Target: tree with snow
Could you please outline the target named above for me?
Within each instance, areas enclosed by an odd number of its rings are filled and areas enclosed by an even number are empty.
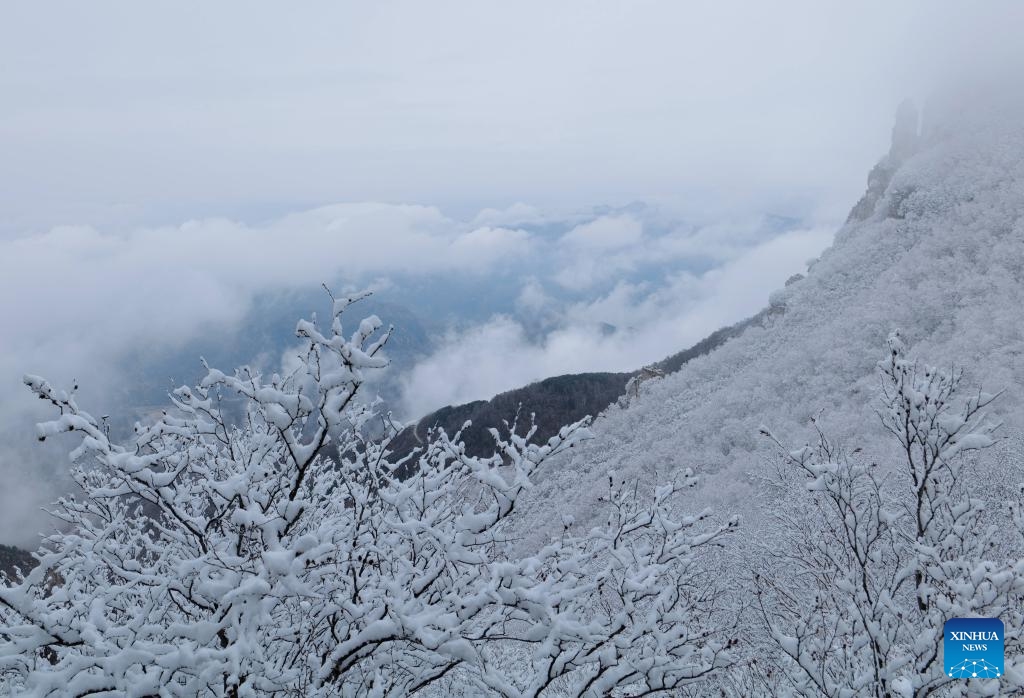
[[[986,418],[985,409],[999,396],[964,388],[961,369],[943,370],[909,359],[897,332],[888,338],[889,355],[877,365],[882,380],[880,420],[899,445],[900,461],[894,469],[884,469],[864,458],[861,449],[846,450],[826,436],[818,426],[816,444],[793,451],[782,450],[784,464],[805,476],[811,499],[810,509],[776,513],[776,523],[789,539],[776,557],[784,563],[770,567],[754,579],[764,625],[781,652],[776,667],[777,686],[800,695],[862,696],[994,695],[1008,689],[1024,690],[1024,563],[1019,554],[1024,537],[1024,518],[1020,513],[1021,492],[999,492],[999,501],[986,502],[969,486],[973,453],[990,446],[998,424]],[[1006,625],[1006,662],[1001,679],[964,681],[946,676],[942,664],[943,625],[949,617],[1000,617]],[[1001,519],[997,507],[1008,494],[1012,504]]]
[[[579,532],[569,518],[541,549],[521,554],[508,522],[547,462],[588,436],[587,419],[567,426],[545,443],[533,443],[534,428],[513,422],[503,433],[492,429],[497,451],[491,458],[468,457],[458,435],[437,431],[425,449],[395,461],[387,448],[394,429],[376,407],[358,401],[365,372],[386,366],[382,351],[389,334],[373,316],[345,335],[341,320],[358,296],[336,299],[328,331],[307,320],[296,327],[304,346],[297,369],[287,375],[263,375],[245,367],[229,375],[210,367],[198,386],[175,389],[171,408],[150,425],[137,424],[128,444],[113,441],[104,425],[40,377],[26,376],[27,386],[59,414],[39,427],[40,440],[70,431],[80,437],[71,472],[80,491],[59,501],[53,512],[63,525],[38,552],[39,565],[21,582],[0,588],[0,685],[26,696],[392,696],[458,684],[473,692],[505,696],[655,695],[695,683],[728,665],[731,635],[714,586],[699,577],[696,560],[701,550],[718,544],[737,524],[711,525],[706,516],[678,517],[670,511],[674,493],[692,479],[662,487],[648,497],[613,477],[599,503],[608,513],[606,526]],[[228,418],[227,401],[240,399],[246,405],[240,419]],[[368,439],[370,421],[383,423],[385,438]]]

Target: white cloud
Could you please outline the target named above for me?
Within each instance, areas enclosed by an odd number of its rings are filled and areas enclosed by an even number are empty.
[[[545,290],[542,283],[535,277],[529,277],[523,284],[516,301],[516,307],[525,312],[533,313],[543,311],[550,308],[555,302]]]
[[[683,225],[650,234],[639,217],[611,214],[577,225],[578,213],[561,219],[566,235],[541,237],[516,229],[455,220],[428,206],[365,203],[332,205],[282,216],[256,225],[218,218],[192,220],[177,226],[145,227],[121,231],[62,225],[44,233],[0,240],[0,326],[6,329],[0,349],[0,419],[4,424],[0,462],[8,479],[38,483],[40,472],[55,473],[64,456],[34,446],[29,422],[43,416],[20,383],[22,373],[42,374],[60,386],[81,378],[84,405],[115,414],[133,376],[119,376],[125,356],[170,350],[206,332],[229,336],[259,294],[313,287],[339,278],[363,286],[388,287],[388,275],[400,273],[434,278],[434,284],[450,275],[475,277],[484,285],[497,273],[523,280],[517,298],[508,298],[518,317],[502,317],[449,338],[450,349],[425,360],[408,379],[405,403],[409,415],[452,402],[484,397],[550,375],[572,371],[628,369],[664,356],[724,323],[754,311],[787,274],[787,270],[818,251],[816,239],[793,234],[754,248],[752,264],[742,254],[768,233],[747,222],[695,230]],[[51,500],[52,492],[38,487],[34,497],[18,491],[18,502],[0,506],[0,530],[13,530],[16,521],[43,522],[29,510]],[[704,248],[726,266],[700,276],[685,272],[686,260]],[[628,281],[629,274],[652,265],[679,267],[662,282]],[[561,290],[567,286],[587,300],[567,303]],[[559,220],[533,208],[529,214],[552,225]],[[602,322],[631,330],[608,337]],[[656,209],[642,215],[660,221]],[[58,458],[39,472],[42,462]]]
[[[634,268],[637,257],[643,255],[644,231],[640,222],[629,216],[604,216],[577,226],[563,235],[560,240],[563,264],[554,279],[564,288],[574,291],[584,291],[604,281],[615,278],[620,272]]]
[[[519,226],[525,224],[542,222],[547,219],[546,215],[536,207],[522,202],[518,202],[502,209],[486,208],[480,211],[473,219],[473,224],[481,226]]]
[[[595,220],[577,226],[563,235],[561,239],[562,243],[574,248],[581,248],[587,250],[614,250],[637,245],[643,239],[643,228],[640,222],[629,216],[603,216]]]
[[[39,235],[0,240],[0,385],[0,462],[6,483],[31,483],[7,488],[0,506],[0,543],[14,530],[22,541],[45,523],[37,508],[52,499],[53,492],[42,484],[65,465],[64,454],[35,445],[30,422],[45,417],[19,381],[24,373],[42,374],[63,387],[80,378],[84,404],[114,414],[132,376],[119,376],[125,356],[174,348],[208,330],[226,337],[244,316],[257,293],[312,286],[341,277],[376,288],[388,283],[376,277],[397,272],[479,274],[498,264],[514,263],[528,253],[531,239],[526,233],[502,228],[475,228],[450,220],[431,207],[349,203],[283,216],[261,225],[247,225],[224,219],[193,220],[178,226],[106,232],[89,227],[58,227]]]
[[[504,228],[480,227],[463,234],[452,240],[450,250],[451,261],[460,267],[471,270],[482,266],[486,267],[498,261],[507,262],[525,258],[531,250],[531,235],[521,230],[511,230]]]
[[[562,309],[563,322],[538,339],[532,339],[518,320],[502,315],[483,325],[449,335],[435,354],[418,364],[406,378],[403,407],[407,415],[418,417],[440,406],[487,398],[546,376],[591,371],[629,371],[688,347],[716,329],[748,317],[767,305],[769,293],[781,287],[789,276],[803,269],[803,261],[820,253],[832,240],[832,228],[791,231],[752,247],[724,265],[700,275],[681,273],[670,276],[663,285],[622,282],[597,300],[571,304]],[[551,301],[535,278],[525,283],[520,298],[527,307],[550,307]],[[602,329],[601,322],[615,325],[618,331],[610,335]]]
[[[221,219],[191,221],[177,227],[145,228],[122,234],[103,232],[87,227],[59,227],[40,235],[0,241],[0,325],[7,328],[0,359],[4,376],[46,371],[67,379],[102,357],[109,364],[128,351],[141,346],[183,342],[204,326],[231,324],[241,318],[255,292],[316,284],[346,275],[353,279],[402,271],[423,273],[446,272],[472,274],[526,255],[530,237],[523,232],[494,228],[466,229],[430,207],[356,204],[327,207],[292,215],[256,227]]]

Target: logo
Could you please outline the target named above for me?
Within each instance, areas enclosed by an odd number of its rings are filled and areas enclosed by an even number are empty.
[[[944,628],[944,665],[946,675],[953,678],[1001,678],[1004,667],[1004,625],[998,618],[954,618],[946,621]]]

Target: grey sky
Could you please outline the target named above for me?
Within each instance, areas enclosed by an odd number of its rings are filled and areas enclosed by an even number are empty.
[[[372,200],[421,203],[470,210],[525,201],[543,206],[667,198],[705,205],[783,206],[792,202],[831,212],[847,206],[885,142],[894,105],[904,96],[919,94],[1013,25],[1005,3],[865,2],[805,2],[767,3],[706,2],[318,3],[285,6],[268,3],[17,3],[6,6],[0,31],[0,232],[20,234],[59,223],[123,224],[172,222],[217,213],[251,220],[324,203]]]

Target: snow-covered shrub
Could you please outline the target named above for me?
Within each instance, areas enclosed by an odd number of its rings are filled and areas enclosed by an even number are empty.
[[[817,429],[816,444],[783,453],[783,463],[804,476],[811,507],[774,514],[783,541],[771,550],[777,562],[755,577],[755,591],[765,627],[780,651],[775,669],[779,687],[803,696],[875,696],[996,695],[1003,691],[1024,689],[1024,562],[1019,553],[1024,534],[1019,491],[986,491],[971,481],[972,452],[992,446],[997,424],[987,419],[984,409],[999,396],[963,387],[961,369],[944,370],[909,360],[897,332],[888,339],[889,354],[877,367],[882,380],[880,421],[899,443],[900,462],[890,469],[864,459],[861,449],[846,450]],[[945,675],[942,664],[943,624],[952,617],[1000,617],[1006,625],[1006,662],[1002,679],[953,680]]]
[[[199,386],[175,390],[172,408],[151,425],[137,425],[131,443],[114,443],[102,424],[41,378],[26,376],[28,387],[60,414],[38,428],[40,440],[68,431],[81,436],[72,473],[81,493],[61,499],[53,510],[64,526],[45,540],[37,567],[19,584],[0,588],[0,683],[22,696],[370,696],[405,695],[448,682],[474,694],[605,696],[624,686],[631,693],[659,692],[697,682],[729,663],[727,627],[717,622],[716,587],[695,570],[695,557],[736,525],[709,526],[704,515],[678,519],[669,512],[676,486],[665,486],[645,498],[627,483],[610,481],[607,525],[578,532],[568,517],[543,548],[520,556],[506,524],[545,462],[587,436],[588,419],[566,426],[546,443],[532,443],[533,428],[492,431],[498,451],[490,458],[469,457],[456,435],[438,432],[424,450],[392,463],[387,440],[365,439],[369,420],[389,421],[356,399],[364,371],[386,366],[380,353],[388,337],[375,316],[362,321],[350,336],[343,334],[342,315],[359,296],[336,300],[329,332],[303,320],[296,329],[306,348],[293,374],[264,376],[244,368],[229,376],[211,367]],[[225,402],[240,399],[246,406],[241,420],[226,417]]]

